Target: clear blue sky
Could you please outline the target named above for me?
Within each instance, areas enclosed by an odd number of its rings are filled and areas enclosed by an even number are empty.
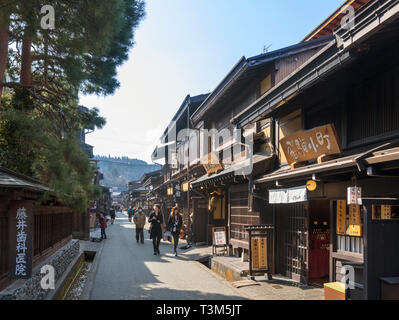
[[[87,143],[94,145],[94,154],[135,157],[149,162],[151,153],[159,141],[159,138],[187,94],[194,95],[211,92],[242,56],[250,57],[262,53],[264,46],[272,45],[269,50],[274,50],[297,43],[342,4],[343,0],[147,0],[146,10],[147,15],[137,30],[135,38],[136,43],[130,54],[129,60],[119,70],[118,78],[122,87],[112,96],[101,98],[90,96],[81,96],[80,103],[88,107],[98,107],[107,121],[106,127],[87,136]]]

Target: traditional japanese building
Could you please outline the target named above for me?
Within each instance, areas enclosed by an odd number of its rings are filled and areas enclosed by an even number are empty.
[[[273,168],[276,161],[276,155],[271,144],[271,140],[273,124],[267,119],[238,128],[231,120],[245,109],[251,106],[263,95],[270,91],[292,72],[298,68],[315,55],[327,44],[332,40],[332,35],[323,37],[249,58],[242,57],[234,67],[200,106],[192,115],[191,119],[195,128],[200,131],[215,131],[207,144],[206,138],[201,139],[200,144],[201,158],[217,159],[214,164],[205,166],[207,170],[206,174],[192,182],[193,189],[203,195],[194,205],[194,225],[201,226],[202,239],[211,244],[212,227],[226,227],[228,242],[235,255],[240,255],[249,248],[248,239],[248,233],[243,229],[247,225],[259,224],[263,222],[262,207],[256,207],[257,200],[251,195],[250,188],[253,178]],[[245,168],[251,167],[250,172],[245,173]]]
[[[399,0],[374,1],[351,1],[358,4],[352,26],[341,25],[339,17],[335,13],[305,39],[304,44],[319,35],[333,33],[334,37],[315,55],[278,84],[233,118],[233,123],[241,128],[254,123],[269,121],[272,127],[270,140],[278,158],[276,169],[255,179],[251,192],[264,198],[262,215],[265,223],[275,226],[274,249],[270,256],[273,266],[273,271],[305,283],[316,284],[341,280],[344,271],[342,265],[349,265],[355,269],[355,289],[350,291],[352,299],[382,299],[393,297],[389,287],[399,275],[399,152],[398,148],[399,116],[399,67],[397,58],[399,51]]]

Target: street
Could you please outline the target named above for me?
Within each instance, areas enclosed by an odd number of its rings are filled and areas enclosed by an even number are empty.
[[[102,252],[100,253],[97,271],[95,276],[90,299],[95,300],[101,299],[114,300],[149,299],[203,300],[232,299],[244,299],[234,287],[195,261],[190,261],[183,257],[176,257],[172,254],[173,248],[171,244],[162,241],[160,246],[161,256],[153,256],[152,242],[149,238],[147,229],[145,232],[145,244],[136,244],[134,224],[129,222],[127,217],[121,213],[117,213],[117,217],[114,225],[108,224],[107,235]]]

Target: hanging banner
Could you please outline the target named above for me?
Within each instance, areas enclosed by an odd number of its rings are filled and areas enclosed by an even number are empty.
[[[297,187],[285,189],[269,190],[269,203],[272,204],[281,204],[294,203],[307,201],[307,187],[305,186],[299,186],[301,187]]]
[[[346,207],[346,201],[344,200],[338,200],[337,203],[337,212],[336,231],[337,235],[345,235],[347,230],[347,226],[346,224],[347,220]]]
[[[361,213],[360,206],[358,205],[349,205],[349,235],[352,236],[356,236],[361,237],[362,235],[362,228]]]

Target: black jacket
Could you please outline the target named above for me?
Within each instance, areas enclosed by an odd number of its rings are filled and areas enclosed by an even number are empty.
[[[150,232],[151,236],[153,236],[157,235],[161,237],[162,236],[162,232],[163,216],[161,212],[158,213],[158,215],[157,217],[154,211],[150,214],[148,221],[150,224],[151,222]]]
[[[168,220],[168,230],[171,231],[172,234],[180,234],[180,230],[182,226],[183,222],[182,216],[179,213],[177,223],[176,222],[175,217],[171,215]],[[173,231],[174,227],[176,227],[175,231]]]

